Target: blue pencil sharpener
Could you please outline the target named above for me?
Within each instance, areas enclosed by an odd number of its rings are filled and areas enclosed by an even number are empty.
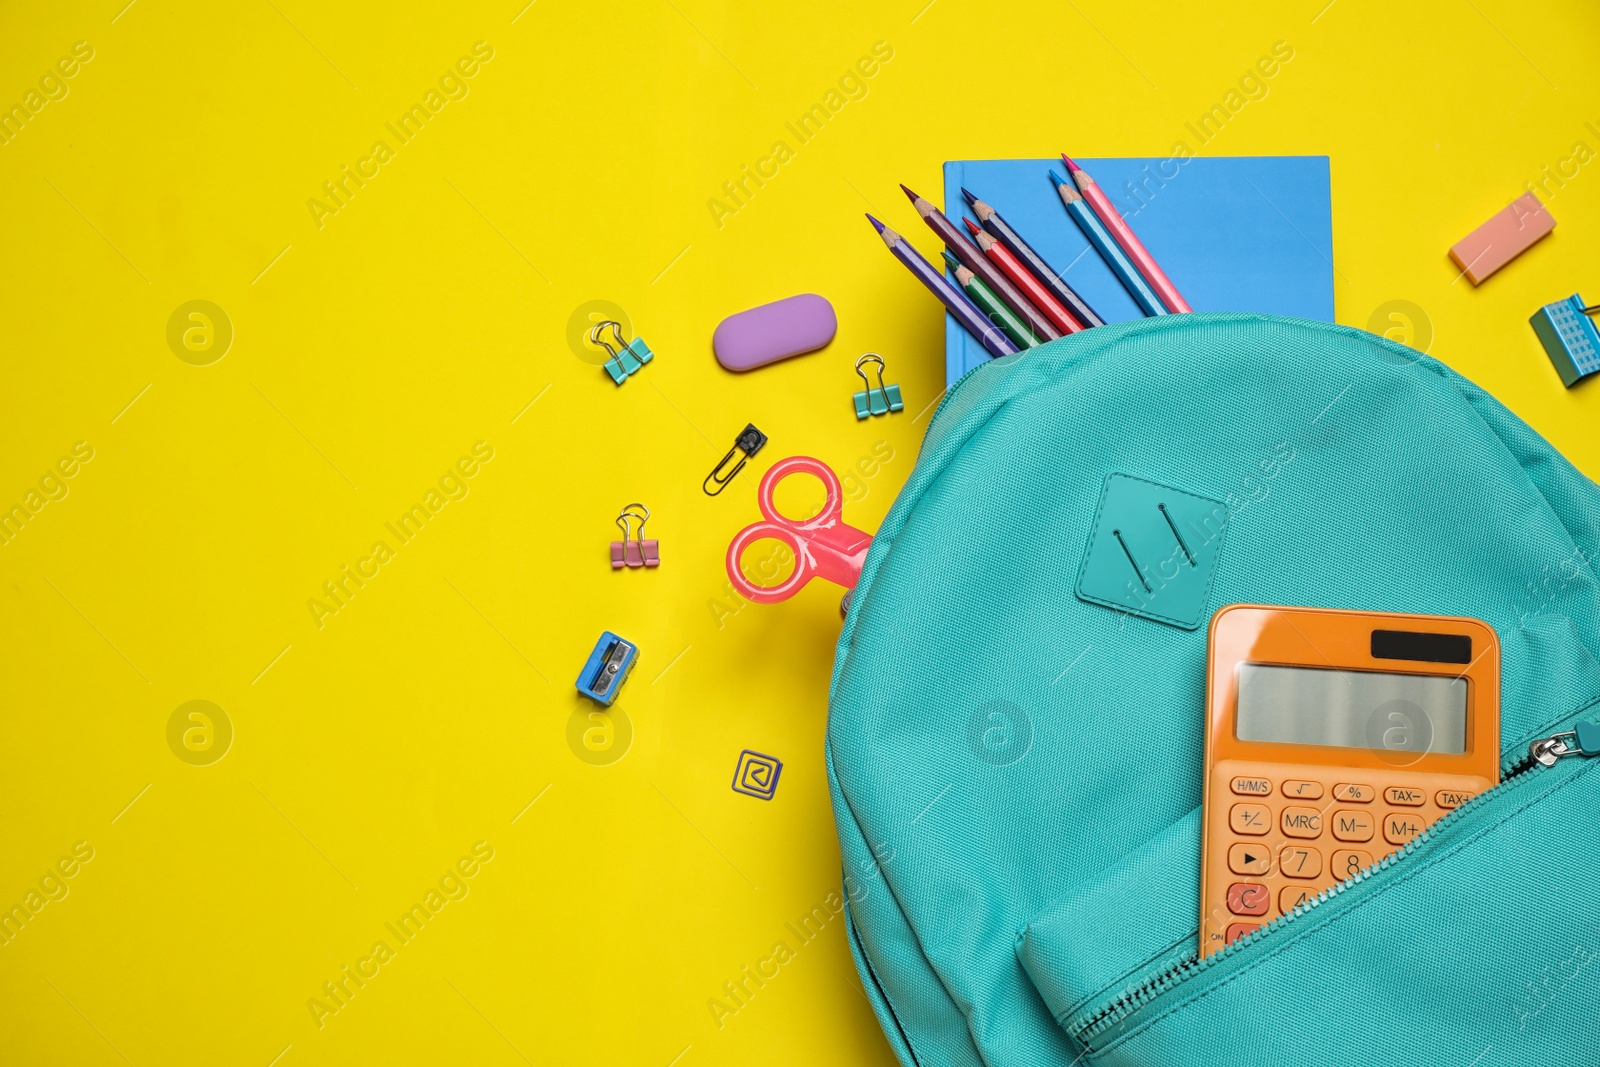
[[[637,646],[609,631],[604,631],[585,663],[576,682],[576,687],[580,693],[603,706],[609,706],[614,702],[623,682],[632,668],[637,657]]]

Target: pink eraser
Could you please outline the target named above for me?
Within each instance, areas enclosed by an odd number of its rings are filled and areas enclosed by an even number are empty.
[[[1515,200],[1451,248],[1450,257],[1474,286],[1479,284],[1553,230],[1557,223],[1533,193],[1529,192]]]
[[[743,372],[823,347],[836,335],[837,321],[834,309],[826,299],[816,294],[801,294],[746,310],[727,317],[717,326],[713,336],[713,347],[718,362],[729,371]]]

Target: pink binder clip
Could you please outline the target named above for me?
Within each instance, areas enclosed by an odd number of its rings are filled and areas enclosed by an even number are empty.
[[[654,539],[647,540],[643,538],[644,526],[649,517],[649,510],[642,503],[629,503],[618,516],[615,523],[623,531],[623,540],[609,543],[612,569],[646,567],[656,567],[660,564],[658,542]],[[630,527],[630,520],[638,522],[636,529]]]

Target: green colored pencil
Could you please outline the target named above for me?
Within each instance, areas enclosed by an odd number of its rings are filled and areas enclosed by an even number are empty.
[[[945,261],[954,273],[958,285],[988,319],[1001,329],[1020,350],[1035,347],[1041,343],[1028,327],[999,297],[987,284],[961,263],[948,249],[943,253]]]

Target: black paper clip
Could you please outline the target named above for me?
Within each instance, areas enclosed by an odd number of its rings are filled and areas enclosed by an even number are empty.
[[[768,440],[767,436],[752,424],[748,424],[737,436],[733,446],[703,482],[703,491],[708,495],[717,496],[742,469],[748,459],[757,453]],[[724,472],[724,469],[737,453],[742,453],[732,467]]]

